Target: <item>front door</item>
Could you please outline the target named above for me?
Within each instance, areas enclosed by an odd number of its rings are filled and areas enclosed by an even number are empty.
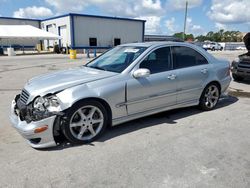
[[[144,68],[149,69],[151,73],[148,77],[140,78],[134,78],[131,74],[131,78],[127,81],[127,105],[128,115],[143,112],[168,106],[176,105],[176,91],[177,83],[176,71],[172,70],[172,66],[171,55],[170,47],[163,47],[157,49],[152,52],[141,62],[137,68]]]

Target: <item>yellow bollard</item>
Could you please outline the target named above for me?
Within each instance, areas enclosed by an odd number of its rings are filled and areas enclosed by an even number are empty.
[[[70,52],[70,59],[76,59],[76,53],[77,55],[76,50],[71,49],[69,50]]]

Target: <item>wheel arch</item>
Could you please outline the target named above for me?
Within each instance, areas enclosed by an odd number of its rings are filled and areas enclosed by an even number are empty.
[[[219,91],[221,95],[221,85],[219,81],[213,80],[215,81],[212,81],[206,84],[205,89],[208,85],[212,84],[216,84],[219,88]]]
[[[208,82],[205,86],[200,95],[199,101],[200,101],[203,93],[207,87],[208,85],[209,87],[209,85],[214,83],[215,84],[219,87],[219,91],[221,95],[221,85],[219,81],[214,80],[209,82]]]
[[[108,115],[108,126],[112,126],[112,111],[110,105],[109,106],[108,102],[101,98],[95,97],[86,97],[88,98],[84,98],[76,101],[71,105],[72,106],[68,108],[70,108],[78,103],[85,101],[91,100],[96,101],[102,104],[107,111]]]

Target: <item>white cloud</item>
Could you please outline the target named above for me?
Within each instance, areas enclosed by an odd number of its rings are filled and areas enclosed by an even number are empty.
[[[14,12],[13,15],[13,17],[24,18],[38,18],[52,16],[53,14],[51,10],[45,7],[41,7],[33,6],[34,7],[19,8],[19,10]]]
[[[212,5],[210,9],[207,13],[207,14],[210,18],[218,23],[245,23],[250,22],[250,13],[249,9],[250,5],[250,1],[248,0],[242,0],[238,1],[232,0],[223,0],[225,1],[217,0],[213,0]]]
[[[191,33],[195,35],[198,35],[206,33],[204,32],[204,28],[202,26],[194,24],[192,20],[193,19],[189,17],[187,18],[186,27],[186,33]]]
[[[64,12],[69,12],[74,11],[72,12],[77,12],[81,11],[88,6],[88,2],[84,3],[84,1],[78,0],[45,0],[49,5],[54,7],[56,10],[57,11],[61,13]]]
[[[217,23],[216,21],[215,26],[218,30],[224,29],[222,30],[227,30],[228,28],[225,24]]]
[[[138,17],[138,19],[141,19],[146,20],[145,27],[145,33],[148,34],[160,34],[162,33],[161,26],[160,21],[161,23],[161,18],[157,16],[145,16],[143,17]]]
[[[55,8],[57,12],[61,13],[66,12],[81,12],[83,11],[90,6],[94,6],[101,9],[104,12],[117,16],[125,16],[134,17],[154,15],[159,15],[163,13],[164,11],[162,4],[160,0],[140,0],[136,1],[132,0],[121,1],[113,0],[45,0],[49,5],[54,7]]]
[[[165,21],[165,25],[170,32],[171,34],[175,32],[176,30],[175,18],[173,16],[172,18]]]
[[[201,5],[202,1],[203,0],[168,0],[168,4],[167,2],[166,7],[169,9],[179,10],[177,9],[184,9],[186,6],[186,1],[188,1],[188,8],[193,8],[198,6]]]
[[[143,0],[142,3],[142,7],[143,7],[154,10],[161,10],[161,1],[159,0],[154,1],[152,0]]]
[[[124,16],[129,17],[149,16],[159,16],[164,15],[165,10],[163,8],[160,0],[153,1],[151,0],[141,0],[135,1],[129,0],[131,1],[120,1],[118,4],[116,0],[113,4],[115,4],[116,5],[111,8],[110,9],[110,4],[103,3],[102,5],[95,5],[97,6],[101,6],[99,7],[103,9],[102,10],[107,12],[112,15]]]

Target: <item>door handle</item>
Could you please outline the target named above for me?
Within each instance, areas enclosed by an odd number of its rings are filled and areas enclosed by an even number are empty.
[[[177,76],[174,74],[172,74],[167,77],[167,78],[171,80],[174,80]]]
[[[201,73],[206,74],[208,72],[207,68],[203,68],[205,69],[201,69]]]

